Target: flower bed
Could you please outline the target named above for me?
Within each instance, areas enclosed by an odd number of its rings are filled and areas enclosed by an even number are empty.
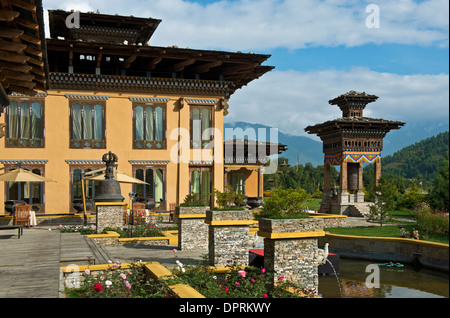
[[[159,280],[147,276],[144,269],[140,264],[133,264],[128,268],[122,268],[120,263],[118,262],[110,266],[105,265],[105,269],[101,271],[93,271],[86,269],[80,274],[79,288],[66,288],[65,293],[66,297],[71,298],[160,298],[174,298],[173,294],[168,286]]]
[[[433,210],[428,204],[424,203],[419,203],[414,212],[418,226],[422,231],[428,234],[432,233],[443,234],[449,234],[449,213],[446,211]]]
[[[288,281],[282,276],[274,278],[274,274],[260,268],[249,266],[240,266],[214,267],[203,264],[189,265],[183,265],[180,261],[176,260],[177,265],[173,271],[173,276],[168,279],[171,284],[178,283],[186,284],[191,286],[207,298],[286,298],[315,297],[314,291],[303,288],[294,283]]]

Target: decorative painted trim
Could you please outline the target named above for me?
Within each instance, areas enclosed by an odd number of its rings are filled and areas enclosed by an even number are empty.
[[[20,97],[37,98],[44,98],[48,96],[48,93],[40,92],[33,96],[23,94],[14,92],[13,92],[9,95],[12,97]]]
[[[214,161],[212,160],[205,161],[203,160],[190,160],[189,163],[191,165],[213,165],[214,163]]]
[[[26,165],[44,165],[48,163],[48,160],[44,159],[35,159],[37,160],[29,159],[23,159],[25,160],[19,159],[0,159],[0,163],[1,163],[5,165],[15,165],[19,164]]]
[[[335,165],[339,165],[343,162],[352,163],[361,163],[359,162],[369,163],[380,162],[381,158],[380,152],[363,152],[365,153],[359,152],[342,152],[344,153],[339,153],[332,155],[326,154],[324,160],[325,164]]]
[[[214,105],[220,100],[216,99],[200,99],[188,98],[183,99],[189,104],[194,104],[209,105],[213,106]]]
[[[257,234],[262,237],[272,239],[282,239],[301,238],[305,238],[325,236],[325,232],[322,230],[318,230],[320,231],[299,232],[266,232],[258,231]]]
[[[170,101],[170,98],[166,98],[148,97],[144,97],[132,96],[128,96],[129,100],[135,102],[151,102],[162,103],[166,103]]]
[[[101,160],[65,160],[66,163],[70,165],[101,165],[105,163]]]
[[[106,95],[93,95],[75,94],[65,94],[64,96],[69,99],[84,100],[107,100],[111,97],[110,96]]]
[[[166,165],[171,161],[167,160],[128,160],[128,162],[132,165]]]

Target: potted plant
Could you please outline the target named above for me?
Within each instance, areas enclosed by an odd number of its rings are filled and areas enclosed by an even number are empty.
[[[196,194],[190,194],[186,195],[186,196],[183,203],[176,207],[176,217],[180,218],[178,217],[181,215],[187,215],[200,214],[202,215],[206,213],[206,212],[209,208],[205,202],[199,199],[199,195],[195,193]]]

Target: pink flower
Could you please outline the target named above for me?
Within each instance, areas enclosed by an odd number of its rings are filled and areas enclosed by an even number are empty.
[[[253,278],[249,281],[252,283],[256,282],[255,281]]]
[[[125,283],[126,288],[131,289],[131,284],[127,281],[123,282]]]
[[[90,270],[89,269],[85,269],[84,273],[85,271],[85,274],[89,274],[88,275],[90,274]]]
[[[93,287],[96,292],[100,292],[103,288],[101,284],[95,284]]]
[[[176,253],[177,251],[177,249],[173,249],[173,252]]]
[[[266,298],[269,296],[266,294],[264,294],[263,297]]]
[[[235,285],[238,286],[241,284],[238,282],[236,282]]]
[[[228,292],[230,290],[227,288],[225,288],[225,292]]]
[[[105,281],[105,284],[108,289],[112,284],[113,283],[109,280]]]
[[[121,274],[120,276],[122,279],[126,279],[126,275],[125,274]]]
[[[280,276],[279,279],[279,280],[283,281],[281,280],[284,280],[284,276]]]
[[[265,273],[266,269],[265,271],[265,268],[262,268],[261,271],[261,273]]]
[[[103,281],[104,280],[104,276],[100,276],[99,279]]]
[[[241,277],[245,278],[246,275],[246,271],[242,270],[238,271],[238,273]]]
[[[114,268],[118,268],[118,264],[113,264],[112,267]]]

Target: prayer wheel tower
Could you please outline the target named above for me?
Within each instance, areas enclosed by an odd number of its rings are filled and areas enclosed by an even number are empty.
[[[377,101],[377,96],[354,91],[350,91],[329,101],[330,105],[337,105],[342,111],[342,117],[324,123],[306,127],[305,131],[311,134],[317,134],[323,142],[324,162],[324,182],[321,207],[319,212],[324,213],[343,214],[355,216],[363,216],[369,211],[368,206],[364,199],[363,184],[363,163],[374,163],[374,182],[376,186],[381,175],[381,152],[383,148],[383,139],[390,130],[399,128],[405,124],[404,122],[363,117],[363,112],[367,104]],[[340,175],[339,194],[331,190],[330,171],[331,165],[340,165]]]

